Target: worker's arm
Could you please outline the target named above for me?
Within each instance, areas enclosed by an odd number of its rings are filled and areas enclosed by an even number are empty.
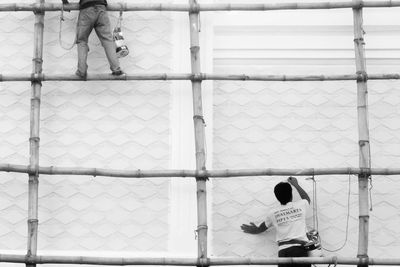
[[[258,234],[263,232],[267,230],[268,229],[264,221],[262,224],[261,222],[260,226],[256,226],[253,222],[250,222],[250,224],[243,224],[242,223],[241,228],[245,233],[254,234]]]
[[[63,4],[69,4],[68,0],[62,0]]]
[[[294,177],[289,177],[287,181],[297,190],[301,198],[307,200],[310,205],[310,200],[309,196],[298,183],[297,179]]]

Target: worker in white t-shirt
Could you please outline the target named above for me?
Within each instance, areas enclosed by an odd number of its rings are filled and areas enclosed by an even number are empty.
[[[281,182],[276,185],[274,189],[275,196],[280,203],[280,205],[269,212],[265,221],[258,226],[251,222],[250,224],[244,224],[240,227],[245,233],[256,234],[262,233],[272,226],[276,227],[276,238],[279,248],[278,257],[306,257],[309,255],[303,245],[309,241],[306,234],[307,233],[306,220],[306,211],[310,203],[310,199],[308,195],[298,183],[297,179],[294,177],[289,177],[287,182]],[[278,267],[289,267],[293,266],[302,267],[310,267],[312,264],[279,264]],[[301,198],[301,200],[293,202],[292,186],[297,190]]]

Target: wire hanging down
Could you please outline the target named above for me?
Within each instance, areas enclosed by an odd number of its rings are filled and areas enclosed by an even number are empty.
[[[67,45],[67,46],[63,43],[62,38],[62,25],[64,20],[65,22],[64,11],[64,5],[62,5],[61,12],[60,12],[59,29],[59,43],[62,48],[66,50],[71,50],[75,45],[77,40],[76,37],[76,33],[73,43],[71,45]],[[75,24],[76,26],[76,21]]]

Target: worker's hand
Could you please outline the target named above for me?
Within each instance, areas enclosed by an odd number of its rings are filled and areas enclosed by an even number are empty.
[[[294,177],[289,177],[287,180],[290,184],[295,185],[299,184],[298,183],[297,179]]]
[[[68,0],[62,0],[63,4],[69,4]]]
[[[253,222],[250,222],[249,226],[248,224],[243,224],[242,223],[241,228],[245,233],[254,234],[258,234],[264,231],[260,227],[256,226]]]

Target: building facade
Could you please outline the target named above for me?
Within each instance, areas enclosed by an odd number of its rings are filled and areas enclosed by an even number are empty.
[[[195,169],[195,161],[191,86],[190,81],[119,81],[55,82],[43,81],[40,121],[40,166],[75,167],[90,167],[129,170]],[[206,127],[207,169],[310,168],[358,167],[357,92],[356,81],[280,82],[202,81],[204,116]],[[197,257],[196,185],[193,178],[164,178],[136,179],[76,176],[39,176],[39,222],[38,255],[85,255],[102,256]],[[200,48],[202,73],[236,74],[329,75],[355,73],[352,9],[337,10],[238,12],[201,12]],[[208,183],[209,257],[276,257],[277,251],[273,231],[255,236],[242,233],[239,225],[252,221],[261,223],[270,207],[276,204],[272,187],[285,177],[212,178]],[[189,27],[188,14],[184,12],[143,12],[123,12],[123,33],[131,53],[120,61],[125,73],[190,73]],[[325,254],[356,257],[358,237],[358,188],[356,175],[342,176],[315,176],[316,191],[311,180],[299,177],[300,183],[316,201],[317,209],[310,209],[309,227],[319,229]],[[400,155],[400,97],[398,80],[368,81],[369,117],[372,168],[389,168],[398,166]],[[29,136],[30,82],[1,82],[0,87],[0,163],[29,165]],[[397,176],[373,176],[370,185],[371,198],[369,256],[374,257],[395,257],[400,248],[398,193],[400,183]],[[0,172],[0,253],[26,254],[28,193],[28,175]],[[400,61],[400,23],[396,8],[386,9],[364,9],[365,37],[368,73],[398,73]],[[0,12],[1,33],[0,74],[31,74],[32,64],[34,14],[30,12]],[[77,12],[65,12],[60,39],[60,12],[45,12],[43,74],[75,73],[77,49],[64,50],[59,43],[71,44],[74,38]],[[90,40],[89,73],[110,73],[102,47],[93,32]],[[109,12],[112,24],[116,23],[120,12]],[[204,0],[199,3],[221,3],[229,1]],[[187,3],[177,0],[168,3]]]

